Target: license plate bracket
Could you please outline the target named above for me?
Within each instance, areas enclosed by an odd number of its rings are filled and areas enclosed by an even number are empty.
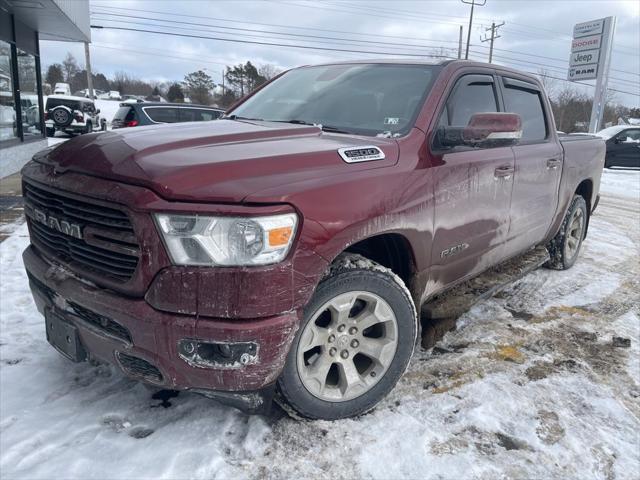
[[[75,362],[81,362],[87,360],[87,354],[80,340],[77,327],[71,323],[65,320],[63,316],[50,309],[45,311],[46,333],[47,341],[64,356]]]

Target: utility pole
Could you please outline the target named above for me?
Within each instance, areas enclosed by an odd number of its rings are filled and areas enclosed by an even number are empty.
[[[86,66],[87,82],[89,93],[89,98],[93,101],[95,98],[92,79],[92,72],[91,67],[90,56],[89,43],[85,41],[84,45],[85,49],[85,62]]]
[[[469,54],[470,40],[473,18],[474,9],[475,5],[482,6],[486,5],[486,0],[482,0],[482,3],[479,2],[479,0],[460,0],[464,3],[472,5],[471,6],[467,39],[465,57],[465,59],[468,59]]]
[[[497,29],[505,24],[505,21],[497,25],[493,22],[491,28],[486,28],[486,32],[491,31],[491,36],[488,38],[486,34],[484,38],[480,38],[480,41],[484,43],[485,42],[490,41],[489,63],[492,63],[492,57],[494,44],[494,40],[501,37],[497,33]]]
[[[462,51],[463,31],[463,27],[464,26],[460,25],[459,29],[459,33],[458,52],[458,59],[461,59],[462,57]]]

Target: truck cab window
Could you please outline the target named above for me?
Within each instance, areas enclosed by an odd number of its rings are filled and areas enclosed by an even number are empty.
[[[440,125],[462,127],[467,126],[472,116],[477,113],[498,112],[498,108],[493,83],[469,81],[463,77],[459,81],[453,93],[449,98],[440,120]],[[441,122],[446,119],[447,123],[446,125]]]
[[[523,132],[521,141],[526,142],[543,141],[547,136],[547,130],[540,92],[509,85],[505,85],[504,93],[505,111],[519,114],[522,120]]]

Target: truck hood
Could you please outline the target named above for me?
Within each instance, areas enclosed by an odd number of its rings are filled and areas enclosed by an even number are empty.
[[[324,133],[319,127],[268,122],[256,122],[229,120],[211,121],[130,128],[81,136],[61,144],[40,160],[55,165],[57,172],[72,171],[98,177],[148,187],[165,199],[202,202],[239,203],[255,192],[269,190],[276,199],[284,200],[287,195],[287,186],[296,183],[393,165],[398,160],[398,145],[394,139],[355,136]],[[337,152],[340,147],[361,147],[367,145],[376,145],[385,153],[385,159],[351,164],[344,162]]]

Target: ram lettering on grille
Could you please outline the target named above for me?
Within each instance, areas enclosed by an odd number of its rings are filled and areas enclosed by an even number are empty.
[[[81,227],[77,224],[72,223],[66,220],[62,220],[47,214],[41,210],[34,208],[33,211],[35,220],[61,233],[80,239],[83,239]]]

